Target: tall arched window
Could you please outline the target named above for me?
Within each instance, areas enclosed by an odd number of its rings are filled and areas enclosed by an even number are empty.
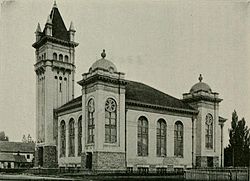
[[[138,133],[137,148],[138,156],[147,156],[148,154],[148,121],[145,117],[141,116],[138,121]]]
[[[166,124],[165,120],[161,119],[159,121],[158,119],[157,126],[157,156],[166,156]]]
[[[94,143],[94,128],[95,130],[94,116],[95,106],[94,99],[90,99],[88,103],[88,138],[87,142],[90,143]]]
[[[113,143],[117,142],[117,105],[114,99],[109,98],[106,100],[105,107],[105,142],[108,143]]]
[[[213,148],[213,118],[211,114],[207,114],[206,116],[205,129],[205,142],[206,148],[211,149]]]
[[[60,157],[65,157],[66,149],[66,127],[65,122],[63,119],[60,124]]]
[[[53,60],[57,60],[57,54],[55,53],[53,53]]]
[[[75,133],[74,124],[74,120],[72,117],[69,122],[69,157],[72,156],[76,155],[75,154]]]
[[[64,58],[66,63],[67,62],[70,60],[68,60],[68,56],[66,54]]]
[[[63,55],[61,54],[59,54],[59,61],[63,61]]]
[[[183,126],[182,122],[178,121],[175,123],[174,134],[174,155],[178,157],[183,157]]]
[[[80,116],[78,120],[78,156],[81,156],[82,148],[82,116]]]

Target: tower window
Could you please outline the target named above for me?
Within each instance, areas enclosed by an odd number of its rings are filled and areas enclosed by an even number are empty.
[[[55,53],[53,53],[53,59],[56,60],[57,60],[57,54]]]
[[[62,87],[60,82],[59,89],[59,91],[62,92]]]
[[[213,118],[211,114],[207,114],[206,116],[205,131],[205,140],[206,148],[208,149],[212,149],[213,147]]]
[[[113,143],[117,142],[117,106],[115,100],[108,98],[105,104],[105,142],[108,143]]]
[[[66,54],[64,58],[66,63],[67,61],[68,63],[68,56]]]
[[[62,80],[62,77],[60,75],[59,79]]]
[[[94,99],[90,99],[88,103],[88,138],[87,142],[90,143],[94,143],[94,128],[95,130],[94,116],[95,106]]]
[[[59,56],[59,61],[63,61],[63,55],[61,53]]]
[[[67,78],[65,76],[64,80],[67,81]]]
[[[55,79],[57,79],[57,76],[55,76]]]
[[[46,59],[46,53],[44,53],[44,59]]]

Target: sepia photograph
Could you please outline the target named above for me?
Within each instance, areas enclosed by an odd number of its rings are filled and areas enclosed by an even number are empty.
[[[213,181],[250,181],[250,48],[250,0],[70,0],[0,0],[0,176],[0,180],[78,180],[91,181],[126,180]]]

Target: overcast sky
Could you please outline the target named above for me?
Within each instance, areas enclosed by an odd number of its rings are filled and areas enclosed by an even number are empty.
[[[245,1],[221,1],[190,0],[182,1],[174,0],[164,1],[157,0],[153,1],[147,0],[115,0],[101,1],[89,0],[69,1],[57,0],[58,7],[67,28],[72,20],[76,29],[76,41],[80,43],[76,50],[76,80],[81,80],[81,74],[87,72],[89,68],[100,56],[102,49],[106,49],[107,58],[117,66],[118,70],[126,74],[126,79],[143,82],[177,98],[182,98],[182,94],[188,92],[193,85],[198,82],[200,72],[203,76],[203,80],[211,86],[212,90],[219,93],[224,100],[220,105],[220,115],[229,119],[225,128],[225,136],[227,135],[233,110],[236,109],[240,118],[245,117],[249,124],[250,117],[249,104],[250,97],[249,74],[249,48],[248,43],[250,39],[249,33],[250,29],[249,4]],[[30,134],[35,138],[35,74],[34,70],[35,56],[35,49],[31,46],[35,39],[34,33],[38,22],[40,22],[42,30],[53,5],[53,0],[18,0],[6,1],[2,0],[0,26],[0,131],[4,130],[11,140],[20,141],[23,134]],[[80,95],[80,86],[75,84],[75,96]]]

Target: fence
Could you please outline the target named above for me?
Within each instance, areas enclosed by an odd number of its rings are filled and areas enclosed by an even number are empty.
[[[185,179],[195,181],[195,180],[210,181],[248,181],[249,179],[249,169],[247,168],[215,168],[211,169],[196,169],[186,170],[184,176]]]

